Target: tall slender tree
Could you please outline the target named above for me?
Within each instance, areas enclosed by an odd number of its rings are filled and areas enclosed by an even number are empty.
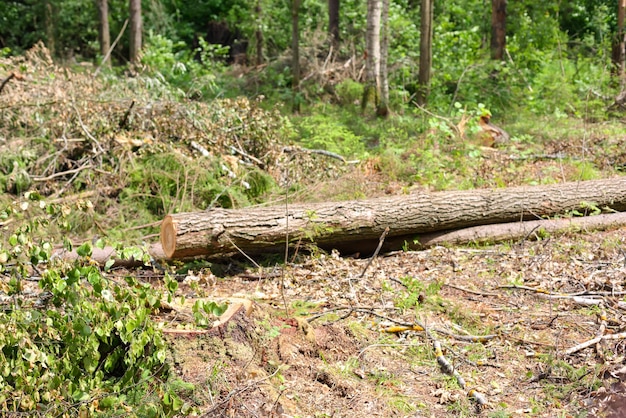
[[[366,81],[361,105],[364,112],[367,107],[369,102],[372,101],[377,109],[380,98],[380,90],[381,86],[380,79],[380,36],[381,14],[381,0],[368,0],[367,7],[366,45]]]
[[[256,65],[260,65],[264,62],[263,53],[263,44],[264,40],[262,26],[262,17],[263,9],[261,4],[261,0],[257,0],[256,7],[255,5],[256,19],[257,19],[256,24],[255,36],[256,40]]]
[[[340,39],[339,24],[340,0],[328,0],[329,20],[329,34],[331,39],[331,43],[332,47],[336,50],[338,49]]]
[[[108,15],[108,0],[96,0],[96,3],[98,14],[99,23],[98,28],[98,37],[100,49],[100,53],[105,60],[102,64],[105,65],[110,66],[110,60],[108,60],[108,54],[110,47],[110,33]]]
[[[491,58],[494,60],[503,60],[506,44],[506,10],[507,0],[492,0],[491,37]]]
[[[52,0],[44,0],[44,23],[46,39],[46,46],[50,52],[51,56],[55,56],[56,46],[56,33],[54,24],[57,19],[55,17],[55,10]]]
[[[300,0],[292,0],[291,6],[292,24],[292,84],[293,98],[292,109],[294,113],[300,112],[300,73],[299,50],[299,18]]]
[[[138,64],[140,53],[142,46],[142,21],[141,0],[129,0],[130,28],[129,60],[131,64]]]
[[[614,67],[614,73],[619,81],[620,86],[623,90],[626,86],[626,34],[624,29],[624,25],[626,10],[626,0],[618,0],[617,19],[617,29],[613,44],[612,59]]]
[[[377,116],[387,117],[389,113],[389,91],[388,68],[389,27],[389,0],[382,0],[381,23],[381,39],[380,46],[381,50],[380,57],[380,81],[381,85],[380,98],[377,108]]]
[[[416,101],[419,106],[425,106],[427,101],[430,90],[431,71],[432,63],[433,18],[433,0],[421,0],[421,7],[420,46],[420,58],[418,80],[418,90],[416,94]]]
[[[504,48],[506,48],[506,0],[491,0],[491,59],[501,61],[504,57]]]

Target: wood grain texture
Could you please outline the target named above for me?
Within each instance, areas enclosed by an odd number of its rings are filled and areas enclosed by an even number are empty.
[[[618,210],[626,210],[626,176],[610,179],[563,183],[555,185],[425,193],[355,201],[288,205],[288,216],[285,206],[259,207],[240,209],[215,209],[203,212],[183,213],[167,215],[161,225],[161,243],[166,256],[170,258],[236,253],[240,250],[248,254],[257,254],[283,248],[287,231],[291,242],[312,240],[322,248],[352,249],[362,251],[359,247],[373,242],[372,251],[385,227],[390,227],[389,237],[406,237],[473,226],[534,219],[582,209],[584,202],[603,208],[607,207]]]

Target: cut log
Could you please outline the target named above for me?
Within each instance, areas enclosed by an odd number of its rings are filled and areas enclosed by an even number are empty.
[[[411,241],[422,234],[481,225],[536,219],[576,210],[580,212],[592,206],[620,211],[626,209],[626,176],[611,179],[565,183],[545,186],[526,186],[509,188],[423,193],[401,196],[329,203],[293,204],[288,206],[258,207],[231,210],[227,209],[213,209],[209,211],[166,215],[161,225],[160,241],[166,257],[175,259],[199,256],[226,256],[239,252],[251,255],[284,249],[286,237],[291,242],[313,242],[322,248],[353,252],[372,252],[386,227],[390,228],[387,240],[392,243],[405,239]],[[383,249],[391,249],[389,243]]]
[[[133,258],[125,259],[118,258],[116,249],[110,246],[107,246],[101,249],[96,247],[93,248],[90,260],[102,266],[112,259],[114,263],[109,267],[118,267],[133,268],[143,266],[144,264],[143,260],[136,260]],[[53,251],[52,257],[60,258],[69,261],[74,261],[80,258],[76,250],[68,251],[62,248],[58,248]],[[158,260],[167,260],[160,243],[154,243],[148,248],[148,252],[153,259]]]
[[[411,249],[421,249],[441,245],[483,244],[507,241],[519,241],[527,238],[532,240],[544,233],[559,233],[584,230],[602,230],[626,227],[626,212],[615,213],[593,216],[577,217],[506,223],[494,225],[483,225],[451,231],[438,232],[422,235],[410,242],[398,241],[388,243],[392,247],[401,247]]]

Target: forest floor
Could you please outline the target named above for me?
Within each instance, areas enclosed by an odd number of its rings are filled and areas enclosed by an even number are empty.
[[[237,260],[172,266],[179,283],[177,297],[154,318],[161,323],[170,348],[171,383],[196,415],[210,417],[446,417],[450,416],[537,417],[611,416],[611,408],[626,404],[622,380],[626,378],[623,301],[626,290],[626,228],[608,231],[580,231],[489,246],[444,247],[379,255],[366,270],[367,258],[342,257],[317,250],[263,262],[263,269]],[[246,186],[262,185],[263,176],[271,176],[276,185],[299,184],[289,197],[298,202],[364,198],[382,194],[401,195],[419,188],[501,187],[609,177],[623,172],[626,162],[623,125],[568,120],[572,129],[564,138],[551,130],[558,121],[533,120],[532,129],[511,127],[519,133],[505,149],[484,149],[465,143],[466,139],[427,131],[396,155],[382,150],[356,166],[320,155],[287,155],[278,130],[282,121],[245,100],[205,103],[161,99],[151,79],[95,78],[56,67],[45,50],[33,50],[22,60],[0,61],[5,69],[23,68],[24,81],[9,83],[3,92],[4,122],[0,130],[0,202],[11,202],[26,190],[36,190],[49,201],[67,205],[88,200],[73,217],[71,238],[76,243],[94,240],[98,234],[123,246],[158,240],[156,213],[205,209],[219,202],[237,206],[248,192],[252,204],[263,192],[253,195]],[[191,306],[198,300],[220,301],[251,301],[249,313],[238,312],[227,323],[210,331],[196,326]],[[114,269],[103,273],[115,281],[130,274],[157,287],[163,286],[163,271],[148,266],[135,270]],[[46,233],[66,238],[50,224]],[[603,338],[584,347],[575,347],[599,336]]]
[[[180,331],[168,335],[171,351],[171,364],[178,378],[193,385],[185,396],[201,416],[354,417],[422,416],[427,417],[464,416],[594,416],[599,400],[622,389],[611,387],[624,373],[625,339],[606,339],[570,354],[566,351],[597,336],[621,332],[625,314],[618,304],[625,290],[626,260],[623,248],[626,228],[607,232],[578,232],[537,241],[529,241],[478,248],[437,248],[416,252],[398,252],[377,258],[362,276],[367,260],[320,254],[301,256],[285,267],[240,270],[234,263],[222,278],[203,268],[185,274],[179,291],[191,305],[198,296],[212,300],[242,298],[254,301],[249,315],[237,315],[216,334],[194,334],[181,306],[162,318],[166,328]],[[444,356],[466,382],[462,389],[456,377],[443,373],[433,348],[434,341],[441,342]],[[429,332],[409,330],[397,324],[412,325],[418,323]],[[479,403],[469,390],[477,391],[484,396]]]

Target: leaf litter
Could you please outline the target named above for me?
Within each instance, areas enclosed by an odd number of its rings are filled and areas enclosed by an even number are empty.
[[[193,279],[205,282],[201,297],[218,298],[231,296],[253,299],[256,305],[240,341],[225,338],[227,357],[223,351],[197,348],[207,343],[200,338],[171,340],[174,351],[191,350],[177,367],[182,371],[190,361],[198,379],[208,379],[214,400],[199,406],[206,416],[256,416],[473,416],[477,415],[520,416],[584,416],[600,409],[608,393],[620,393],[626,340],[608,339],[568,355],[565,351],[597,336],[604,322],[604,335],[619,334],[623,329],[626,264],[623,247],[626,229],[605,232],[568,234],[539,241],[527,241],[476,248],[437,248],[416,252],[399,252],[377,257],[363,277],[359,277],[368,260],[321,253],[298,257],[282,271],[280,266],[236,271],[246,266],[231,265],[232,271],[220,278],[205,269],[193,273]],[[440,354],[463,380],[444,374]],[[180,288],[188,299],[198,295],[187,284],[189,277]],[[199,373],[219,366],[218,378]],[[443,350],[438,355],[432,346],[435,340]],[[411,330],[396,325],[421,324]],[[290,314],[285,315],[285,300]]]

